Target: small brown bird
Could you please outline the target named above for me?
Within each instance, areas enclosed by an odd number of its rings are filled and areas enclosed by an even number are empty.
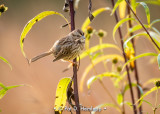
[[[72,62],[69,60],[71,60],[77,57],[82,51],[84,49],[85,41],[84,33],[79,29],[77,29],[71,32],[65,37],[61,39],[56,41],[50,50],[39,55],[31,59],[30,59],[29,63],[33,62],[43,57],[47,56],[51,54],[53,54],[54,58],[53,62],[54,62],[61,59],[62,60]]]

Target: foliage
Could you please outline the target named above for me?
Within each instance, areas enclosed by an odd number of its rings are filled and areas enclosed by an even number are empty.
[[[156,57],[157,59],[156,65],[160,70],[160,50],[156,47],[160,47],[160,33],[158,29],[154,25],[160,21],[160,19],[158,19],[151,21],[151,16],[149,8],[147,3],[159,5],[159,0],[154,1],[147,1],[147,0],[140,2],[133,0],[128,4],[127,0],[117,0],[117,1],[112,10],[108,7],[96,9],[91,15],[96,17],[100,14],[105,11],[111,11],[111,16],[116,15],[116,21],[117,19],[117,9],[119,6],[119,13],[121,20],[117,22],[113,29],[113,39],[117,44],[116,40],[118,39],[116,35],[116,31],[118,31],[121,38],[121,45],[122,49],[119,48],[118,45],[108,43],[104,43],[103,40],[107,36],[105,30],[97,30],[93,27],[90,26],[91,22],[88,16],[82,25],[81,29],[84,31],[86,39],[85,42],[85,46],[86,50],[80,55],[80,59],[83,61],[84,58],[89,59],[90,63],[85,68],[80,80],[80,92],[83,92],[83,87],[87,78],[92,69],[94,73],[87,81],[87,86],[89,90],[93,84],[98,81],[104,89],[106,93],[111,99],[113,103],[109,103],[107,102],[99,105],[94,108],[106,107],[106,106],[114,108],[121,113],[125,113],[125,109],[124,105],[128,106],[136,113],[133,108],[138,104],[139,111],[143,111],[140,107],[144,102],[149,104],[153,109],[154,113],[160,106],[160,105],[157,105],[157,96],[156,98],[154,107],[149,101],[144,100],[145,97],[155,91],[157,91],[156,95],[157,95],[160,83],[159,80],[156,84],[156,87],[151,88],[150,90],[145,92],[143,86],[156,80],[155,79],[151,79],[147,81],[145,85],[139,83],[138,74],[136,74],[137,68],[137,64],[136,62],[139,58],[151,56],[151,58]],[[71,88],[72,80],[71,78],[62,78],[59,82],[56,93],[55,109],[55,113],[62,113],[67,99],[69,104],[73,107],[72,100],[74,101],[73,89]],[[59,15],[69,24],[68,20],[65,18],[63,14],[53,11],[44,11],[36,16],[27,23],[23,30],[21,35],[20,42],[21,51],[25,58],[27,59],[26,55],[23,48],[24,42],[25,37],[32,27],[32,26],[45,17],[49,16],[54,14]],[[142,37],[147,39],[152,45],[156,50],[156,52],[147,52],[137,55],[135,48],[137,47],[135,44],[135,40]],[[135,11],[141,6],[143,7],[145,12],[147,23],[142,23],[138,17]],[[116,100],[107,88],[104,82],[106,77],[112,81],[114,88],[116,92]],[[132,90],[132,86],[137,88],[138,99],[135,105],[134,103],[134,90]],[[132,103],[126,100],[125,95],[129,89],[132,97]],[[115,53],[110,54],[106,53],[106,49],[110,49],[112,48],[118,51],[118,53],[122,53],[123,55]],[[95,39],[93,38],[98,37],[99,41],[95,46],[90,46],[90,41]],[[100,73],[96,70],[98,64],[104,67],[104,71]],[[132,79],[130,82],[130,74],[135,74],[136,82],[134,83]],[[121,32],[122,25],[127,28],[123,35],[119,32]],[[78,4],[81,0],[76,0],[75,7],[78,8]],[[126,7],[128,7],[128,14],[125,14]],[[90,5],[89,11],[91,14],[91,0]],[[131,10],[136,17],[129,13]],[[90,113],[95,114],[95,110]],[[66,6],[68,4],[66,0],[65,2]],[[129,80],[125,79],[127,74],[128,79]],[[126,37],[121,37],[124,35]],[[7,63],[4,59],[3,61]],[[107,66],[111,65],[111,67]]]

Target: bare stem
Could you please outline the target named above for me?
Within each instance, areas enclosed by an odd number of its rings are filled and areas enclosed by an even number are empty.
[[[139,22],[148,35],[149,36],[151,40],[158,49],[159,51],[160,49],[160,48],[153,39],[149,32],[148,31],[143,24],[139,18],[136,14],[131,7],[129,2],[126,0],[125,0],[128,6],[132,12]]]
[[[137,88],[137,94],[138,100],[141,96],[141,94],[139,88],[138,87],[139,85],[140,86],[139,78],[138,73],[137,65],[137,61],[135,59],[134,64],[134,69],[135,77],[137,84],[138,85]],[[134,52],[134,57],[136,54],[135,41],[134,39],[131,40],[134,50],[135,54]],[[131,14],[129,6],[127,7],[128,11],[129,18],[131,18]],[[129,25],[129,28],[132,28],[132,24],[131,20],[128,21]],[[139,108],[139,113],[142,114],[142,104]],[[128,36],[132,36],[135,34],[132,32],[128,34],[130,35]],[[131,2],[129,1],[128,1],[129,3]]]
[[[79,98],[78,89],[77,73],[77,65],[75,64],[73,66],[73,74],[74,86],[74,90],[75,104],[77,109],[76,110],[76,114],[80,114]],[[75,12],[74,11],[73,0],[69,0],[70,11],[71,21],[71,30],[72,32],[75,28],[74,14]],[[73,61],[74,63],[78,62],[77,61],[76,57]]]
[[[126,65],[127,76],[129,84],[131,97],[133,108],[134,114],[137,114],[137,110],[135,104],[134,106],[135,103],[133,91],[131,83],[131,80],[129,71],[129,67]],[[118,29],[118,30],[121,43],[121,45],[123,52],[123,56],[125,60],[126,63],[127,61],[126,54],[125,54],[123,46],[124,42],[123,43],[123,38],[120,26]],[[116,23],[120,22],[119,21],[117,13],[117,11],[115,11],[114,16],[115,14]],[[113,8],[115,4],[114,1],[115,0],[112,0],[112,4]]]

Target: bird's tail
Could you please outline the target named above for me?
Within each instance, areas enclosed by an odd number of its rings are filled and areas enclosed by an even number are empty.
[[[39,59],[49,55],[53,53],[52,51],[47,51],[49,52],[45,52],[39,55],[34,57],[35,58],[30,59],[29,63],[31,63],[37,61]]]

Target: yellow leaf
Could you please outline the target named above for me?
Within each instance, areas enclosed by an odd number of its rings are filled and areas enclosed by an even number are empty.
[[[112,10],[108,7],[104,7],[106,8],[100,8],[96,10],[91,14],[95,17],[99,14],[103,12],[109,10],[110,11]],[[90,23],[91,23],[88,17],[84,22],[81,28],[83,32],[84,30],[85,32],[85,30]]]
[[[124,58],[122,56],[115,54],[111,55],[105,55],[95,59],[93,62],[94,66],[95,65],[103,61],[108,59],[112,59],[116,57],[119,61],[124,61]],[[85,69],[85,70],[81,78],[80,83],[80,91],[83,91],[83,87],[84,81],[87,75],[93,67],[92,63],[91,65],[90,63]]]
[[[126,1],[125,0],[121,2],[119,6],[119,14],[121,19],[123,19],[125,17],[126,5]]]
[[[29,32],[33,25],[47,16],[55,14],[60,16],[64,19],[65,19],[66,22],[69,23],[67,19],[61,14],[57,12],[53,11],[45,11],[41,13],[36,16],[27,23],[24,28],[21,34],[20,41],[20,43],[21,51],[24,57],[27,58],[23,49],[24,41],[25,38],[28,32]]]
[[[59,112],[57,113],[61,114],[65,106],[67,98],[67,89],[69,84],[71,80],[71,78],[62,78],[59,82],[58,87],[57,85],[56,96],[55,104],[54,108],[55,112]]]

